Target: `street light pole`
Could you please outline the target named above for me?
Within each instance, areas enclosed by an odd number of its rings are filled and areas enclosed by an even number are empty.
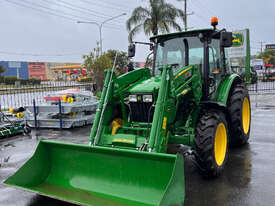
[[[96,22],[92,21],[77,21],[77,23],[80,23],[93,24],[97,26],[98,26],[99,30],[100,44],[100,55],[102,55],[103,46],[102,45],[102,28],[104,24],[110,21],[120,17],[126,15],[126,13],[123,13],[117,16],[112,17],[105,20],[101,23]]]

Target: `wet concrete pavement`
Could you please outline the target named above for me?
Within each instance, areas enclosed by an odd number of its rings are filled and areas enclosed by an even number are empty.
[[[240,205],[245,206],[268,206],[275,205],[275,131],[275,96],[266,96],[251,96],[252,104],[252,125],[250,139],[248,144],[241,148],[230,149],[228,161],[223,175],[217,179],[211,180],[207,180],[201,177],[191,158],[185,158],[185,172],[181,175],[185,175],[186,185],[186,195],[185,206],[236,206]],[[90,131],[90,126],[71,130],[45,130],[39,131],[39,137],[38,139],[27,136],[19,136],[6,139],[0,141],[0,163],[3,165],[0,169],[0,205],[12,206],[17,205],[41,206],[48,205],[54,206],[65,205],[72,205],[67,203],[38,195],[18,189],[6,186],[2,184],[5,179],[16,171],[32,154],[35,149],[39,138],[78,143],[83,144],[87,144]]]
[[[21,190],[16,188],[8,187],[2,184],[4,181],[6,179],[25,163],[32,155],[40,139],[57,140],[57,141],[70,142],[81,144],[87,144],[89,143],[88,139],[90,134],[90,126],[86,126],[82,128],[78,128],[70,130],[39,130],[38,132],[34,132],[29,136],[18,136],[4,139],[0,140],[0,161],[1,165],[0,172],[0,205],[11,206],[26,206],[24,205],[33,206],[52,206],[73,205],[61,201],[55,200],[50,198],[37,195],[33,193]]]

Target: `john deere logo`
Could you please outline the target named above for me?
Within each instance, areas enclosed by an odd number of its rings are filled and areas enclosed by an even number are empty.
[[[244,35],[241,33],[234,33],[233,36],[234,37],[233,42],[233,47],[238,47],[243,46],[244,42]]]

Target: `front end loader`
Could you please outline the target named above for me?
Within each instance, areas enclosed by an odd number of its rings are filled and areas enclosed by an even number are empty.
[[[34,154],[26,164],[4,182],[5,184],[18,187],[44,195],[79,204],[97,206],[117,205],[160,206],[183,205],[185,196],[184,171],[184,160],[181,154],[167,154],[168,144],[182,144],[190,147],[194,155],[203,175],[207,177],[218,177],[224,169],[228,155],[228,145],[240,146],[248,141],[250,130],[250,99],[245,85],[239,75],[230,73],[226,49],[232,46],[232,33],[225,30],[216,30],[217,23],[215,18],[212,23],[215,29],[206,29],[155,36],[151,38],[154,54],[153,69],[144,68],[132,71],[117,77],[113,70],[106,70],[106,76],[102,93],[90,137],[90,145],[79,145],[41,140]],[[135,46],[129,45],[129,56],[134,56]]]

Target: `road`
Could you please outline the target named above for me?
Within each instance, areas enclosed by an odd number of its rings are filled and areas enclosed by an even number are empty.
[[[185,169],[184,173],[186,182],[186,197],[185,206],[235,206],[239,205],[246,206],[266,206],[274,205],[275,199],[274,191],[275,189],[275,134],[273,130],[275,127],[275,97],[265,95],[261,96],[252,96],[252,125],[250,139],[248,144],[241,148],[230,149],[228,161],[223,175],[217,179],[211,180],[207,180],[201,177],[191,158],[185,158]],[[0,205],[11,206],[36,206],[52,205],[50,206],[72,205],[71,204],[41,196],[25,191],[5,186],[2,183],[5,179],[16,171],[32,154],[40,138],[84,144],[87,144],[90,131],[90,126],[71,130],[45,130],[39,131],[39,137],[19,136],[6,139],[0,141],[0,159],[2,166],[0,169]]]

